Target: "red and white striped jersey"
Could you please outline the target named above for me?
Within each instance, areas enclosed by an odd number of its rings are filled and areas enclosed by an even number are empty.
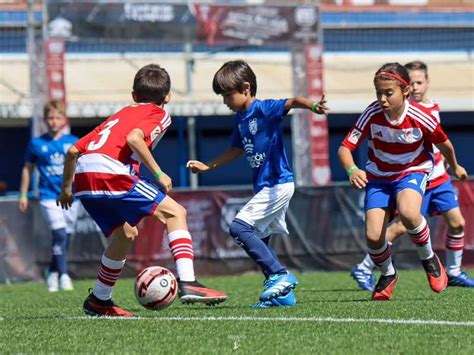
[[[141,129],[144,133],[146,146],[152,151],[171,123],[171,118],[166,111],[154,104],[147,103],[145,104],[136,104],[123,108],[74,144],[81,154],[77,162],[76,173],[74,179],[76,196],[85,197],[99,196],[104,197],[117,197],[128,192],[138,180],[138,176],[140,160],[131,149],[127,142],[127,135],[135,128]]]
[[[392,181],[414,172],[420,172],[431,173],[433,166],[433,144],[438,144],[446,141],[447,137],[440,125],[438,120],[432,116],[428,110],[422,106],[406,99],[404,111],[401,116],[396,122],[389,119],[384,113],[378,101],[373,102],[361,115],[343,141],[342,145],[353,151],[361,144],[367,136],[368,142],[368,160],[366,166],[366,171],[369,179]]]
[[[444,183],[450,179],[450,177],[446,170],[445,165],[445,160],[438,148],[433,144],[433,148],[435,160],[435,165],[430,177],[429,183],[426,190],[432,189]],[[418,103],[427,109],[433,117],[435,117],[440,123],[439,107],[437,103],[431,101],[427,103]]]

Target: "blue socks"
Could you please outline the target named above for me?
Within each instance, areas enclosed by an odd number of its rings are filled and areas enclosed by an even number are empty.
[[[69,236],[64,228],[59,229],[52,231],[52,248],[51,253],[52,257],[49,270],[51,272],[58,272],[60,276],[63,274],[67,274],[67,248]]]
[[[246,252],[260,267],[266,276],[276,274],[283,273],[287,271],[285,267],[281,265],[274,251],[267,244],[269,238],[265,238],[267,243],[258,237],[255,233],[254,228],[245,222],[235,218],[229,229],[230,234],[237,244],[243,247]]]

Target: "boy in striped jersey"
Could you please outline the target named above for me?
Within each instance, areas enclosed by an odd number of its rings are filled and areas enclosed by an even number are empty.
[[[83,309],[86,314],[97,316],[120,316],[129,317],[133,314],[117,306],[111,299],[112,291],[125,263],[125,259],[138,232],[136,226],[142,218],[151,215],[167,225],[169,245],[177,266],[179,289],[179,295],[183,303],[199,302],[209,304],[215,304],[225,301],[227,297],[224,293],[207,288],[196,281],[194,273],[192,241],[187,226],[185,209],[170,197],[165,194],[172,189],[172,179],[160,169],[151,152],[171,124],[171,118],[164,108],[170,99],[170,79],[167,71],[154,63],[140,69],[135,76],[132,95],[136,104],[123,108],[73,145],[68,151],[64,167],[64,175],[61,192],[58,201],[62,208],[69,209],[73,201],[72,184],[74,178],[75,196],[80,198],[85,208],[107,237],[113,236],[102,257],[95,288],[85,301]],[[140,178],[138,174],[140,164],[144,164],[153,174],[160,187]]]
[[[338,152],[339,158],[349,177],[350,182],[354,187],[366,189],[365,207],[366,213],[366,234],[369,253],[372,260],[382,273],[372,295],[372,300],[390,300],[398,275],[391,258],[391,249],[385,237],[387,224],[391,208],[396,206],[400,219],[415,245],[432,290],[439,293],[446,288],[448,280],[445,269],[432,249],[430,239],[430,231],[425,219],[420,212],[427,179],[433,168],[433,144],[437,146],[450,165],[456,177],[463,180],[468,176],[465,169],[457,163],[453,146],[437,121],[425,107],[407,99],[410,89],[408,71],[398,63],[386,63],[375,73],[374,82],[377,98],[362,114],[344,140]],[[355,165],[352,153],[366,137],[369,142],[368,160],[365,171]]]
[[[448,286],[474,287],[474,278],[469,277],[462,269],[462,258],[464,246],[464,228],[465,222],[460,209],[456,193],[452,186],[450,176],[446,173],[445,160],[438,149],[434,145],[435,159],[435,165],[428,184],[422,206],[422,215],[442,214],[448,226],[448,232],[446,238],[446,263],[448,278]],[[438,105],[428,98],[427,92],[429,87],[429,81],[427,65],[419,60],[405,64],[409,74],[411,91],[410,99],[427,108],[436,119],[440,121],[439,109]],[[373,291],[374,281],[373,270],[375,266],[368,254],[365,259],[351,270],[351,274],[362,289]],[[387,228],[386,237],[390,243],[406,232],[402,222],[398,219]]]

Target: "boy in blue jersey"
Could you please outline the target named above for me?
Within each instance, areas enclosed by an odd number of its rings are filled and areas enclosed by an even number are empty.
[[[60,193],[63,175],[63,166],[66,152],[69,148],[78,138],[72,135],[62,133],[67,122],[64,107],[60,102],[52,101],[45,105],[44,112],[44,118],[48,129],[48,133],[32,139],[27,148],[25,155],[25,162],[22,172],[20,190],[19,209],[24,213],[28,207],[28,190],[30,185],[32,172],[35,166],[39,169],[39,198],[41,210],[52,232],[51,260],[48,271],[47,283],[49,292],[56,292],[60,290],[73,290],[73,285],[67,270],[67,252],[68,240],[74,229],[75,221],[77,217],[77,203],[66,211],[56,205],[56,200]]]
[[[285,214],[294,191],[294,182],[292,170],[288,162],[283,141],[281,124],[283,119],[291,108],[304,108],[319,114],[326,114],[328,110],[324,95],[318,103],[302,97],[277,100],[256,100],[257,83],[255,74],[247,63],[241,60],[226,62],[216,73],[213,80],[213,91],[223,96],[223,101],[235,114],[235,122],[229,149],[208,163],[192,160],[187,162],[187,166],[194,173],[203,173],[235,160],[244,153],[253,171],[254,197],[241,209],[231,224],[229,232],[233,238],[260,267],[265,276],[264,290],[254,308],[263,308],[295,305],[295,299],[292,290],[298,283],[296,277],[281,264],[269,243],[270,234],[288,234],[285,218]]]

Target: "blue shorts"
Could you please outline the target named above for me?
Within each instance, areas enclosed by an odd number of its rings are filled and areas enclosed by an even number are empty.
[[[376,208],[390,208],[395,206],[397,194],[403,190],[408,188],[419,192],[422,197],[424,194],[428,175],[423,173],[411,173],[400,179],[393,181],[369,181],[366,186],[365,205],[365,211]]]
[[[448,211],[459,206],[458,198],[450,180],[432,189],[428,189],[425,194],[422,206],[421,213],[424,215],[428,214],[431,215],[435,214],[436,212],[440,213]]]
[[[167,196],[158,187],[144,180],[139,180],[127,194],[121,197],[117,198],[98,197],[94,198],[82,198],[81,201],[84,207],[100,228],[107,237],[111,235],[115,229],[121,226],[126,222],[133,226],[137,225],[143,217],[153,214],[159,203]]]

